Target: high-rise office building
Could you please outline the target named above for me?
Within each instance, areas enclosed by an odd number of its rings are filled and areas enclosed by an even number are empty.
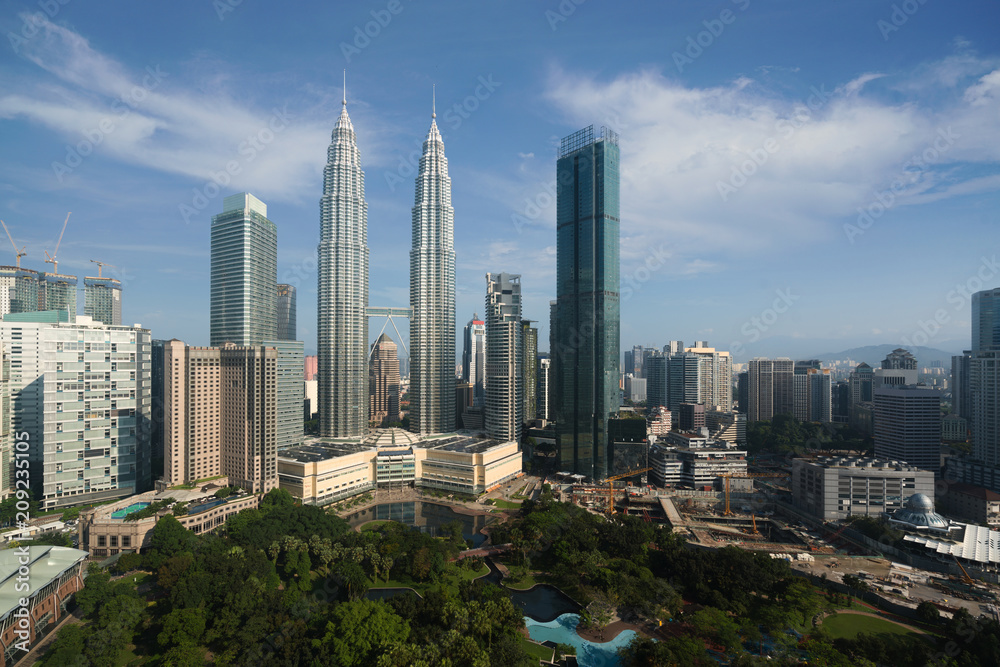
[[[277,340],[297,340],[296,288],[292,285],[286,284],[277,284],[276,316],[277,320]]]
[[[794,365],[792,360],[786,358],[772,359],[756,358],[748,362],[748,422],[769,421],[775,416],[781,414],[794,415]]]
[[[557,162],[557,280],[551,351],[554,383],[558,468],[602,480],[613,470],[607,422],[619,409],[620,291],[619,244],[620,211],[619,202],[619,136],[605,127],[597,137],[591,126],[562,139]]]
[[[277,233],[276,224],[267,218],[267,206],[248,192],[226,197],[223,202],[223,212],[212,217],[211,234],[211,266],[210,345],[220,346],[227,342],[240,346],[258,345],[264,340],[275,340],[277,331],[276,314]]]
[[[400,396],[400,379],[398,349],[397,344],[384,332],[373,345],[372,355],[369,365],[369,420],[376,426],[398,422],[400,418],[399,400]]]
[[[988,289],[973,294],[971,307],[972,315],[972,335],[971,348],[973,353],[980,350],[1000,350],[1000,288]]]
[[[304,436],[304,420],[303,416],[304,394],[304,385],[301,374],[304,363],[304,345],[303,341],[287,340],[262,341],[262,345],[276,350],[275,366],[276,370],[276,402],[275,430],[276,446],[279,451],[302,444]]]
[[[84,316],[71,323],[42,312],[14,319],[9,316],[0,324],[0,341],[10,352],[11,366],[10,383],[14,432],[28,432],[29,481],[43,508],[53,508],[131,495],[150,486],[150,429],[146,427],[151,417],[150,332],[142,328],[104,325]]]
[[[537,418],[538,404],[537,386],[538,382],[538,329],[530,325],[533,321],[522,319],[522,383],[522,394],[524,406],[522,412],[522,418],[526,424]]]
[[[940,393],[934,390],[912,386],[899,387],[887,386],[874,390],[875,411],[873,420],[875,457],[902,461],[926,470],[937,471],[940,467],[941,426]]]
[[[230,344],[221,347],[188,347],[179,339],[164,343],[165,385],[164,392],[165,414],[164,429],[165,451],[164,480],[169,485],[184,484],[222,474],[229,477],[229,483],[252,492],[265,492],[277,486],[277,437],[276,424],[277,350],[263,346],[240,347]]]
[[[321,435],[328,437],[357,437],[366,432],[368,420],[368,338],[369,250],[367,244],[367,203],[356,135],[346,109],[346,91],[341,112],[333,130],[325,167],[323,196],[320,201],[321,219],[321,235],[318,250],[318,393]]]
[[[68,319],[70,323],[75,322],[77,314],[77,288],[78,280],[76,276],[51,273],[40,273],[38,285],[38,311],[64,311],[68,313]]]
[[[699,364],[700,402],[705,404],[707,410],[717,409],[727,411],[732,410],[732,360],[729,352],[717,350],[709,346],[707,341],[696,341],[696,345],[685,350],[699,357]]]
[[[793,369],[793,414],[798,421],[826,422],[832,421],[832,390],[831,377],[829,369],[822,369],[820,360],[808,360],[806,361],[795,361]]]
[[[868,403],[873,400],[874,380],[874,373],[872,367],[863,361],[849,374],[850,397],[851,405],[855,405],[859,403]]]
[[[151,385],[151,419],[149,424],[151,460],[151,481],[162,478],[164,474],[164,458],[165,454],[164,441],[165,407],[165,396],[164,392],[166,379],[165,350],[168,341],[157,339],[151,341],[150,369]]]
[[[672,411],[678,411],[681,403],[703,403],[702,392],[702,359],[699,355],[689,352],[682,352],[669,355],[666,359],[666,393],[667,407]]]
[[[970,377],[971,369],[970,364],[972,356],[971,350],[965,350],[962,355],[952,356],[952,374],[951,378],[952,398],[952,413],[958,415],[971,424],[972,420],[972,403]]]
[[[540,353],[538,357],[537,411],[537,419],[550,420],[551,418],[550,398],[551,384],[551,359],[547,353]]]
[[[412,210],[412,249],[410,255],[410,303],[412,311],[410,326],[410,429],[418,433],[443,433],[455,429],[455,279],[454,212],[451,202],[451,183],[442,139],[436,123],[436,113],[432,113],[432,122],[423,146],[415,188],[415,204]]]
[[[667,400],[668,388],[668,355],[658,354],[647,359],[645,369],[647,405],[651,412],[658,407],[665,407],[669,404]]]
[[[487,287],[485,319],[486,323],[486,385],[485,424],[487,436],[501,441],[520,440],[524,419],[523,378],[523,328],[521,318],[521,291],[520,276],[504,273],[486,275]]]
[[[473,405],[482,406],[485,400],[485,321],[478,319],[478,314],[474,314],[472,319],[466,324],[463,334],[462,381],[473,386]]]
[[[635,377],[644,377],[644,365],[645,359],[643,346],[639,345],[640,346],[633,346],[630,357],[632,362],[631,367],[624,370],[626,374],[631,373]]]
[[[918,366],[917,361],[911,353],[905,349],[901,348],[897,348],[888,354],[881,364],[882,369],[891,370],[917,370]]]
[[[121,325],[122,319],[122,290],[121,283],[118,279],[102,277],[84,277],[84,284],[85,291],[84,300],[84,314],[95,321],[110,325]]]
[[[277,433],[276,429],[277,403],[276,397],[277,353],[274,348],[262,346],[240,347],[226,344],[221,351],[221,473],[228,477],[230,485],[238,486],[252,493],[265,493],[277,487]]]

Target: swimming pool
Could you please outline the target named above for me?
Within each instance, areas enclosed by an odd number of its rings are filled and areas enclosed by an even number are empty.
[[[149,506],[150,502],[138,502],[140,503],[135,503],[112,513],[111,517],[114,519],[122,519],[134,512],[145,508]]]
[[[576,629],[580,619],[579,614],[563,614],[551,622],[543,623],[525,616],[524,620],[531,639],[539,642],[550,641],[574,646],[577,650],[577,659],[580,667],[618,667],[620,663],[617,653],[618,649],[627,645],[638,634],[634,631],[626,630],[617,635],[613,640],[603,643],[594,643],[584,639],[577,634]]]

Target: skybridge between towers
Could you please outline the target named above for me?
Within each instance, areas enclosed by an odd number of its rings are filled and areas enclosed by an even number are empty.
[[[374,318],[386,318],[386,322],[382,326],[379,335],[384,333],[386,326],[391,323],[400,343],[403,347],[406,359],[409,359],[408,347],[404,341],[396,326],[393,318],[399,318],[410,319],[412,316],[412,308],[404,307],[366,307],[366,313],[369,319]],[[375,349],[370,345],[369,356],[369,362]]]

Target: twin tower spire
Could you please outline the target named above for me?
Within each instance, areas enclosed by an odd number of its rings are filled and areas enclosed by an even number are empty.
[[[324,172],[323,194],[320,201],[320,242],[318,248],[318,390],[321,436],[352,439],[364,435],[368,422],[368,336],[369,252],[367,241],[367,204],[356,136],[346,108],[346,71],[341,113],[334,127]],[[413,244],[410,254],[410,428],[416,433],[440,433],[455,430],[454,366],[455,362],[455,282],[454,213],[443,141],[436,125],[436,91],[432,90],[432,122],[425,140],[415,185],[415,198],[411,218]]]

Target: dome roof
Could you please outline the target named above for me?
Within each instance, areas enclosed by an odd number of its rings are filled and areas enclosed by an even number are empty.
[[[927,495],[918,493],[911,496],[904,502],[904,507],[895,511],[890,518],[890,523],[904,524],[910,528],[921,530],[949,531],[955,529],[949,520],[934,512],[933,502]]]
[[[925,494],[918,493],[913,495],[908,498],[905,505],[907,509],[917,512],[933,512],[934,508],[933,501]]]

